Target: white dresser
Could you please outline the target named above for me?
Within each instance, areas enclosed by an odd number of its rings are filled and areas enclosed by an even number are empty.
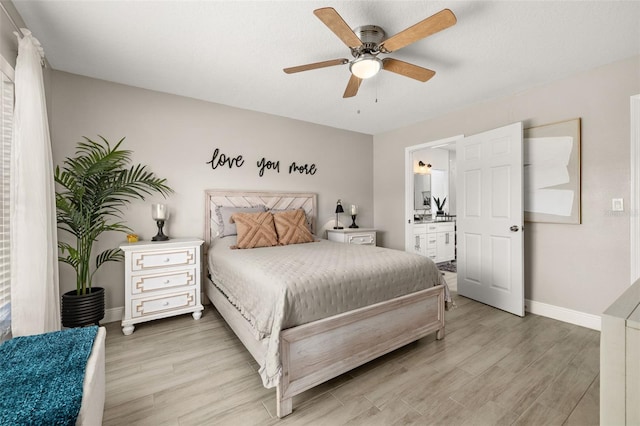
[[[447,262],[455,259],[455,222],[427,222],[429,223],[414,224],[413,233],[414,243],[413,245],[415,253],[428,257],[436,263]]]
[[[364,245],[376,245],[376,230],[369,228],[347,228],[338,230],[334,229],[327,230],[327,236],[328,240],[342,243]]]
[[[151,242],[147,241],[120,245],[125,254],[125,310],[122,322],[123,334],[130,335],[134,330],[134,324],[181,314],[192,313],[193,318],[197,320],[201,318],[203,307],[201,301],[201,247],[203,240],[191,238],[173,239],[162,242]]]

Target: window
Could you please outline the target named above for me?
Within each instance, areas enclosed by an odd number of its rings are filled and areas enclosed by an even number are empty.
[[[10,291],[11,279],[10,266],[11,262],[10,255],[10,227],[9,223],[10,201],[10,167],[11,161],[10,157],[12,136],[14,100],[14,86],[12,80],[4,72],[0,71],[0,174],[0,342],[11,337],[11,300]]]

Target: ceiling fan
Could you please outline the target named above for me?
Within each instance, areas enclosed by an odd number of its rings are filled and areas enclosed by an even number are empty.
[[[374,25],[367,25],[351,29],[337,12],[331,7],[317,9],[313,12],[328,28],[336,34],[351,51],[354,59],[350,60],[343,58],[330,60],[287,68],[282,71],[288,74],[349,63],[351,75],[342,98],[352,97],[356,95],[362,80],[374,76],[381,69],[393,72],[423,82],[427,81],[435,75],[434,71],[396,59],[390,58],[379,59],[378,54],[388,54],[424,38],[454,25],[457,19],[451,10],[445,9],[388,38],[381,27]]]

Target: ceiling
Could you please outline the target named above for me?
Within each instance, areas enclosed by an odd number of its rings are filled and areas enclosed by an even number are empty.
[[[35,1],[13,0],[17,10],[43,46],[48,60],[54,69],[125,84],[374,135],[422,121],[462,107],[517,92],[625,58],[640,54],[640,1],[533,1],[320,1]],[[352,28],[371,23],[382,27],[389,37],[446,7],[456,14],[458,24],[388,55],[436,71],[436,75],[425,84],[387,71],[363,82],[356,98],[342,99],[349,76],[348,64],[287,75],[282,68],[337,58],[352,58],[346,46],[312,13],[315,8],[333,6]]]

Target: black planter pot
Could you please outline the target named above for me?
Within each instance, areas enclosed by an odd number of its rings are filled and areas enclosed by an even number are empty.
[[[105,293],[104,288],[98,287],[94,287],[85,295],[78,295],[75,289],[62,295],[61,313],[62,325],[65,327],[80,327],[93,324],[98,325],[100,320],[104,317],[105,307]]]

